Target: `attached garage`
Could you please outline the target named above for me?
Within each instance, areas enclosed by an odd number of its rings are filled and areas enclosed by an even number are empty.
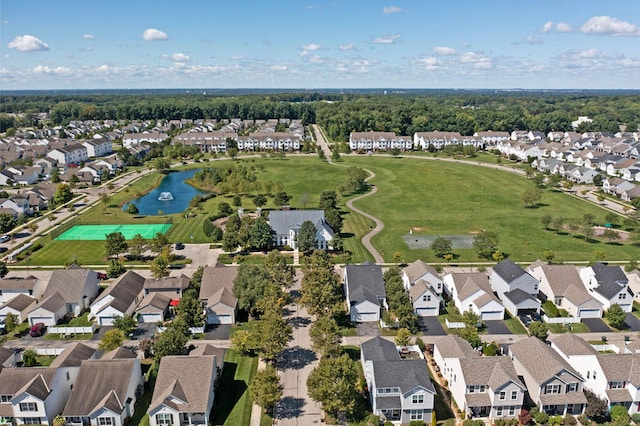
[[[376,312],[364,312],[352,311],[351,315],[353,323],[354,322],[377,322],[379,318],[378,313]]]
[[[208,313],[207,316],[207,324],[233,324],[233,316],[230,314],[224,314]]]
[[[599,309],[580,309],[578,312],[578,317],[583,318],[600,318],[603,312]]]
[[[98,321],[99,325],[104,326],[112,326],[115,318],[112,316],[100,316],[99,318],[98,316]]]
[[[160,322],[164,319],[162,319],[162,314],[160,313],[142,313],[138,315],[138,322],[141,323],[155,323]]]
[[[504,318],[504,311],[484,311],[486,312],[481,312],[481,319],[482,321],[487,320],[503,320]]]
[[[38,323],[43,323],[47,326],[55,326],[56,322],[54,318],[50,316],[29,316],[29,323],[31,326]]]
[[[422,317],[429,316],[437,316],[439,313],[439,308],[440,307],[437,306],[433,307],[426,307],[418,308],[416,309],[416,313],[417,315]]]

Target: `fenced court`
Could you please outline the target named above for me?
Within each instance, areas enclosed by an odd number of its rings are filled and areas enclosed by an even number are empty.
[[[462,249],[473,248],[474,235],[405,235],[402,237],[409,249],[429,249],[434,240],[440,237],[447,239],[451,242],[452,248],[457,249]]]
[[[155,237],[157,233],[165,233],[171,228],[171,223],[164,223],[162,224],[134,224],[122,225],[116,224],[94,225],[74,225],[69,229],[57,236],[52,235],[52,239],[69,241],[73,240],[77,241],[82,240],[106,240],[106,235],[115,232],[121,232],[127,240],[132,239],[136,234],[140,234],[144,239],[151,239]]]

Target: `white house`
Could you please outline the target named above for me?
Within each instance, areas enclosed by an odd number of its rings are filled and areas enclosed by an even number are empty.
[[[382,309],[388,309],[386,298],[386,294],[381,266],[366,262],[360,265],[346,265],[344,273],[344,289],[346,297],[348,311],[352,322],[376,322],[380,320]]]
[[[144,142],[154,142],[159,143],[163,141],[169,137],[166,133],[128,133],[123,136],[123,147],[128,148],[133,146],[138,145]]]
[[[0,304],[10,300],[20,294],[36,298],[40,298],[44,292],[47,284],[45,280],[41,280],[33,276],[26,277],[28,278],[18,277],[7,277],[0,279]]]
[[[539,281],[521,267],[513,262],[509,259],[505,259],[494,266],[491,273],[490,278],[491,287],[501,300],[506,309],[514,316],[535,312],[539,312],[540,307],[540,303],[537,298]]]
[[[311,222],[314,226],[316,230],[315,240],[317,249],[332,249],[331,241],[333,238],[333,231],[325,219],[323,210],[276,210],[269,212],[269,217],[268,222],[274,232],[273,237],[273,244],[277,247],[288,246],[295,249],[297,246],[297,237],[301,227],[304,222]]]
[[[237,276],[237,268],[232,266],[226,266],[218,262],[214,267],[204,267],[201,283],[199,297],[204,306],[206,323],[209,324],[235,324],[237,309],[237,299],[233,294],[233,288],[234,282]]]
[[[90,140],[86,140],[81,144],[87,149],[87,153],[89,157],[102,157],[108,155],[112,153],[112,142],[107,139],[94,139]]]
[[[143,290],[145,278],[132,271],[128,271],[122,275],[106,289],[99,296],[90,306],[90,319],[95,318],[98,325],[112,325],[116,316],[122,317],[126,315],[133,315],[138,304],[143,298]]]
[[[72,163],[75,164],[79,164],[89,159],[87,148],[85,146],[78,144],[70,144],[64,147],[59,147],[52,150],[47,153],[47,157],[49,157],[55,160],[60,164],[64,164],[67,165]]]
[[[443,282],[442,278],[434,268],[421,260],[416,260],[405,267],[402,271],[402,279],[405,290],[409,290],[413,284],[419,281],[424,281],[426,285],[433,288],[437,294],[441,295],[443,290]]]
[[[418,280],[409,290],[409,294],[412,305],[417,315],[422,316],[437,316],[440,312],[441,299],[432,286],[428,286],[426,282],[422,280]]]
[[[36,303],[36,301],[33,297],[23,294],[19,294],[4,302],[0,303],[0,323],[4,323],[9,314],[14,315],[20,323],[27,319],[28,312],[32,310]]]
[[[445,291],[449,294],[460,312],[471,311],[477,314],[481,321],[488,320],[500,320],[504,319],[504,307],[493,293],[486,273],[449,273],[443,277],[444,287]]]
[[[397,425],[406,424],[412,421],[421,421],[430,422],[433,410],[435,390],[429,376],[426,363],[423,358],[407,360],[401,358],[402,348],[397,347],[391,342],[378,336],[362,344],[361,349],[361,361],[367,386],[369,390],[369,398],[372,405],[373,413],[381,416]],[[418,347],[413,347],[406,350],[422,355]]]
[[[579,274],[584,284],[595,299],[602,303],[605,309],[609,309],[613,304],[617,304],[626,312],[631,312],[633,307],[633,297],[628,286],[629,281],[623,270],[620,266],[608,265],[598,262],[594,264],[580,269]]]

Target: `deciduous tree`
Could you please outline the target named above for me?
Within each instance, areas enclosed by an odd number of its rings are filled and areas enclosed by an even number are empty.
[[[265,266],[273,282],[283,288],[289,288],[293,285],[295,278],[295,272],[292,266],[288,264],[286,258],[277,250],[272,250],[267,256],[265,260]]]
[[[121,329],[115,328],[105,332],[98,346],[99,349],[104,352],[108,352],[121,346],[124,340],[125,335]]]
[[[620,305],[614,303],[605,313],[605,317],[608,321],[611,326],[615,328],[620,329],[624,327],[626,319],[626,314]]]
[[[121,232],[113,232],[106,235],[105,246],[106,244],[106,253],[108,257],[115,256],[117,257],[118,255],[127,251],[128,245],[124,236]]]
[[[272,409],[282,396],[283,390],[283,386],[275,369],[271,366],[267,366],[265,369],[257,372],[249,388],[249,392],[253,402],[263,408],[266,412]]]
[[[113,321],[113,327],[120,330],[127,336],[132,333],[135,329],[137,325],[137,321],[130,315],[126,315],[122,316],[116,315]]]
[[[316,245],[316,235],[317,231],[314,225],[311,221],[304,221],[301,225],[300,229],[297,236],[297,245],[299,250],[306,253],[312,251]]]
[[[264,359],[270,361],[275,360],[278,354],[286,348],[288,343],[292,338],[292,326],[283,319],[280,313],[268,312],[255,324],[253,333],[255,340],[255,345],[257,353]]]
[[[271,281],[271,277],[268,271],[263,265],[241,264],[238,269],[238,274],[234,282],[233,289],[233,294],[238,300],[238,307],[246,311],[253,317],[259,313],[257,303],[264,296],[265,290]]]
[[[185,351],[185,346],[188,340],[188,336],[178,327],[171,326],[159,335],[158,339],[154,346],[155,356],[158,360],[164,356],[175,355],[182,355]]]
[[[322,404],[324,410],[334,416],[340,412],[351,413],[355,407],[355,403],[357,396],[356,384],[358,379],[358,375],[353,362],[346,354],[336,358],[330,358],[326,357],[321,359],[318,365],[310,374],[307,380],[307,386],[310,398]]]
[[[311,326],[309,332],[312,343],[312,349],[317,352],[323,357],[328,356],[333,357],[338,356],[342,353],[342,349],[341,345],[342,337],[340,330],[335,320],[332,316],[320,316]]]
[[[302,270],[304,274],[301,283],[301,294],[300,303],[307,308],[308,312],[312,315],[330,315],[336,312],[342,301],[339,276],[334,271],[333,264],[327,254],[319,250],[315,250],[311,256],[303,258]]]
[[[490,259],[494,252],[496,252],[498,244],[498,237],[496,233],[492,231],[482,230],[475,236],[473,242],[473,246],[478,256],[483,258]]]
[[[532,321],[529,326],[529,331],[530,335],[544,341],[548,338],[548,327],[546,323],[541,321]]]
[[[446,255],[452,253],[452,245],[451,240],[447,239],[443,237],[437,237],[431,244],[430,248],[434,251],[434,254],[438,257],[442,258]]]

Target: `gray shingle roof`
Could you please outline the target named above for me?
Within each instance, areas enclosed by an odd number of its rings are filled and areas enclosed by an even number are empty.
[[[534,337],[528,337],[510,345],[510,351],[519,361],[537,383],[541,384],[547,381],[566,370],[578,377],[580,376],[556,351],[552,349],[545,343]]]
[[[312,222],[317,230],[323,227],[332,232],[330,227],[325,220],[324,211],[322,210],[275,210],[269,212],[269,224],[277,235],[288,234],[290,229],[299,229],[304,221],[308,221]]]
[[[31,392],[37,392],[36,396],[44,400],[48,395],[49,391],[46,391],[47,383],[50,390],[56,370],[55,368],[20,368],[5,368],[0,371],[0,395],[15,395],[23,391],[28,390]]]
[[[443,358],[461,358],[475,356],[475,352],[468,342],[456,335],[450,334],[442,337],[439,336],[431,337],[440,354],[441,354]]]
[[[492,270],[502,278],[503,278],[505,282],[509,283],[522,275],[526,274],[526,271],[518,265],[509,259],[505,259],[494,266],[493,266]]]
[[[80,342],[76,342],[67,347],[51,364],[50,367],[54,368],[65,367],[80,367],[82,362],[93,357],[97,349]]]
[[[505,292],[503,296],[509,300],[516,305],[526,300],[530,300],[537,301],[537,299],[528,293],[521,289],[517,288],[509,292]]]
[[[425,360],[400,360],[398,361],[373,361],[373,367],[375,379],[375,383],[377,387],[399,387],[402,394],[406,393],[417,387],[422,387],[431,392],[435,393],[435,389],[431,383]]]
[[[105,290],[96,300],[96,302],[110,294],[114,299],[102,309],[110,306],[120,312],[124,313],[134,303],[137,296],[142,292],[145,281],[145,278],[133,271],[128,271],[120,277]]]
[[[377,336],[362,344],[361,349],[364,359],[368,361],[381,361],[385,360],[390,361],[395,360],[399,361],[401,359],[397,349],[394,343],[382,337]]]
[[[572,333],[563,333],[550,336],[549,339],[553,344],[567,356],[578,355],[589,355],[587,354],[596,355],[598,352],[589,343],[580,337]]]
[[[409,283],[414,283],[416,279],[427,273],[434,275],[437,279],[441,280],[440,276],[437,272],[432,266],[421,260],[416,260],[408,265],[403,271],[409,279]]]
[[[359,265],[347,265],[345,268],[345,278],[347,283],[350,301],[353,304],[362,302],[366,300],[375,304],[379,304],[379,297],[385,298],[386,294],[381,266],[374,264],[367,263]]]

